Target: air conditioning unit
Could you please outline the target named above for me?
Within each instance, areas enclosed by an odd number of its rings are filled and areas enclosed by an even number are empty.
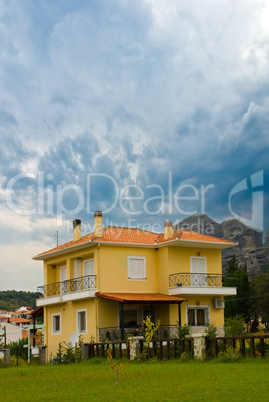
[[[223,299],[214,299],[214,308],[216,309],[225,308],[225,300]]]

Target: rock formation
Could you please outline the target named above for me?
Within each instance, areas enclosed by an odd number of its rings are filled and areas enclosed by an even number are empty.
[[[264,245],[262,241],[262,231],[247,226],[237,219],[229,219],[221,223],[216,222],[204,214],[195,214],[183,220],[175,225],[175,229],[182,227],[202,233],[222,238],[238,243],[236,247],[222,250],[222,260],[223,272],[225,272],[228,262],[235,253],[241,267],[246,263],[249,279],[253,279],[257,275],[262,272],[265,268],[269,266],[269,231],[266,235]]]

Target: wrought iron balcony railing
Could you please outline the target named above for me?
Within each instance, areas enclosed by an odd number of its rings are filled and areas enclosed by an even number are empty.
[[[90,275],[68,280],[62,282],[58,282],[46,285],[40,286],[37,289],[38,292],[42,293],[44,297],[56,296],[62,294],[71,293],[83,290],[96,289],[96,275]]]
[[[223,275],[221,274],[216,274],[196,273],[175,273],[177,274],[173,274],[169,275],[169,287],[191,286],[196,287],[222,287],[223,285]]]

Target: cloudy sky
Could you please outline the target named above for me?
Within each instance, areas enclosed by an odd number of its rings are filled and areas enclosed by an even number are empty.
[[[102,210],[104,223],[161,230],[166,219],[176,222],[194,213],[205,213],[218,222],[238,216],[246,223],[267,232],[269,222],[268,200],[269,100],[269,3],[265,0],[203,0],[112,0],[0,0],[0,225],[0,289],[34,290],[43,283],[42,262],[32,261],[32,256],[56,245],[56,231],[60,244],[72,238],[71,223],[74,218],[82,219],[84,232],[92,231],[94,210]]]

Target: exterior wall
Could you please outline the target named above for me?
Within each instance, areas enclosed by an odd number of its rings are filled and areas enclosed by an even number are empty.
[[[187,296],[182,295],[182,297],[188,299],[188,301],[181,304],[181,317],[182,325],[186,324],[187,322],[187,306],[196,306],[198,307],[209,306],[209,316],[210,324],[212,324],[217,327],[225,325],[224,324],[224,309],[217,309],[213,308],[213,301],[215,297],[211,296],[191,296],[187,295]]]
[[[85,343],[90,342],[92,335],[97,340],[96,319],[96,299],[85,299],[85,300],[63,303],[49,306],[45,308],[45,330],[46,328],[45,342],[47,346],[47,358],[51,354],[56,356],[60,341],[68,344],[70,336],[74,332],[78,330],[77,325],[77,310],[83,309],[87,309],[87,332],[82,334],[81,335]],[[61,314],[61,330],[59,334],[52,334],[52,318],[53,314]]]
[[[207,274],[222,274],[221,255],[221,250],[215,249],[195,248],[187,247],[183,248],[173,247],[169,247],[168,256],[168,275],[182,272],[186,273],[190,273],[190,265],[191,257],[197,257],[198,252],[200,257],[206,257],[206,264]]]
[[[117,327],[118,325],[118,321],[119,303],[115,301],[113,301],[106,299],[98,299],[98,318],[97,322],[98,328],[111,327]]]
[[[21,338],[22,340],[22,333],[23,329],[20,327],[19,326],[8,323],[1,323],[0,326],[0,331],[1,335],[3,332],[3,328],[6,327],[6,342],[7,344],[11,342],[18,342]],[[1,341],[4,341],[4,338],[0,338]]]
[[[124,247],[102,246],[101,244],[100,251],[100,264],[102,268],[100,275],[100,290],[103,292],[126,292],[141,293],[145,292],[149,293],[158,291],[157,280],[157,267],[156,269],[157,261],[156,253],[155,249],[130,247]],[[128,279],[128,258],[133,256],[142,257],[146,257],[146,280],[132,280]]]
[[[162,304],[164,305],[158,304],[157,307],[157,319],[160,319],[161,321],[160,325],[162,326],[165,325],[170,325],[169,316],[169,305],[167,304]]]
[[[168,247],[164,247],[156,250],[157,266],[157,270],[158,288],[158,292],[165,294],[169,293],[168,292],[169,286],[168,264]]]

